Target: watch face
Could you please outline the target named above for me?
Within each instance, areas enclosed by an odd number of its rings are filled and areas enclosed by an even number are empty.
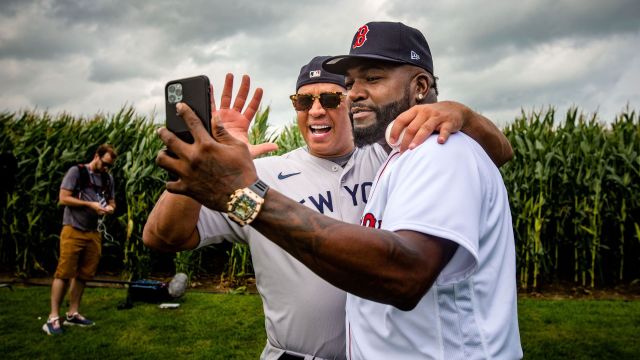
[[[255,210],[256,210],[257,202],[246,194],[241,194],[234,203],[231,212],[241,219],[244,220],[248,220]]]

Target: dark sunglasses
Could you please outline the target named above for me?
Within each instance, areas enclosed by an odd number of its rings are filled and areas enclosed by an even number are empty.
[[[108,169],[113,167],[113,163],[111,163],[104,161],[102,158],[100,159],[103,167]]]
[[[347,96],[340,92],[326,92],[318,95],[304,94],[295,94],[290,96],[293,106],[296,111],[307,111],[312,108],[315,99],[319,99],[321,106],[325,109],[334,109],[338,108],[343,99]]]

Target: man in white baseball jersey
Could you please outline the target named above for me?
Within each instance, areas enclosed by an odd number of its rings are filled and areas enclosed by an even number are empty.
[[[258,288],[263,300],[268,341],[262,355],[266,359],[285,359],[311,357],[329,359],[341,359],[345,357],[344,309],[346,294],[320,278],[297,260],[251,227],[241,227],[222,214],[203,207],[188,198],[165,193],[150,216],[144,232],[145,245],[172,250],[202,246],[227,240],[247,243],[250,247]],[[351,126],[344,100],[344,77],[321,70],[321,63],[329,57],[316,57],[301,69],[296,86],[296,94],[291,97],[298,116],[298,125],[308,146],[278,157],[256,159],[255,166],[262,179],[292,199],[317,212],[338,220],[354,223],[359,222],[375,173],[386,157],[386,151],[377,144],[358,148],[354,146]],[[467,113],[471,123],[480,123],[478,137],[499,143],[505,139],[487,120],[471,112]],[[175,217],[170,211],[177,211],[189,226],[183,234],[175,233]],[[445,119],[446,110],[456,114],[464,107],[450,103],[438,108]],[[235,103],[236,115],[244,107]],[[200,210],[199,217],[193,212],[193,208]],[[245,93],[236,98],[247,98]],[[505,157],[498,152],[496,158]],[[254,112],[249,111],[248,121]],[[225,119],[226,128],[230,121]],[[231,91],[226,84],[225,91]]]
[[[511,359],[522,357],[518,326],[515,266],[515,246],[507,193],[500,173],[480,146],[465,134],[453,134],[445,146],[437,146],[432,138],[411,152],[391,154],[378,173],[362,218],[362,226],[392,232],[390,240],[398,252],[405,252],[406,257],[397,255],[390,262],[399,263],[418,257],[414,270],[423,264],[425,271],[408,280],[416,283],[404,294],[395,299],[386,295],[385,290],[344,287],[351,293],[347,298],[348,354],[350,359],[483,359],[488,358]],[[430,49],[422,33],[401,23],[371,22],[359,28],[354,37],[349,55],[332,57],[323,63],[324,69],[345,75],[354,122],[378,120],[370,108],[392,99],[392,91],[410,84],[410,89],[395,103],[401,110],[422,99],[431,86],[428,75],[423,85],[419,79],[425,73],[434,74]],[[388,272],[366,275],[370,286],[381,280],[388,291],[398,286],[389,281],[395,278],[393,265]],[[386,235],[374,230],[371,241],[387,247]],[[407,277],[406,265],[400,264],[400,274]]]

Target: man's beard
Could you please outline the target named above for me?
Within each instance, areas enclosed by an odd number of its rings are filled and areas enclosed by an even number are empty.
[[[362,147],[369,144],[380,143],[382,146],[386,145],[385,136],[385,132],[388,125],[393,120],[399,115],[410,108],[411,104],[409,95],[409,91],[406,91],[403,97],[397,101],[379,107],[367,106],[370,109],[376,114],[376,120],[375,124],[365,127],[356,127],[353,121],[353,117],[351,113],[349,113],[353,127],[353,134],[356,147]]]

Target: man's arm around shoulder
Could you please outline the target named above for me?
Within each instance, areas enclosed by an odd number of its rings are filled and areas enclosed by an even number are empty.
[[[482,115],[461,104],[457,104],[462,110],[466,118],[462,131],[478,142],[488,154],[496,166],[500,167],[512,159],[514,155],[512,147],[509,141],[499,128],[491,121]]]

